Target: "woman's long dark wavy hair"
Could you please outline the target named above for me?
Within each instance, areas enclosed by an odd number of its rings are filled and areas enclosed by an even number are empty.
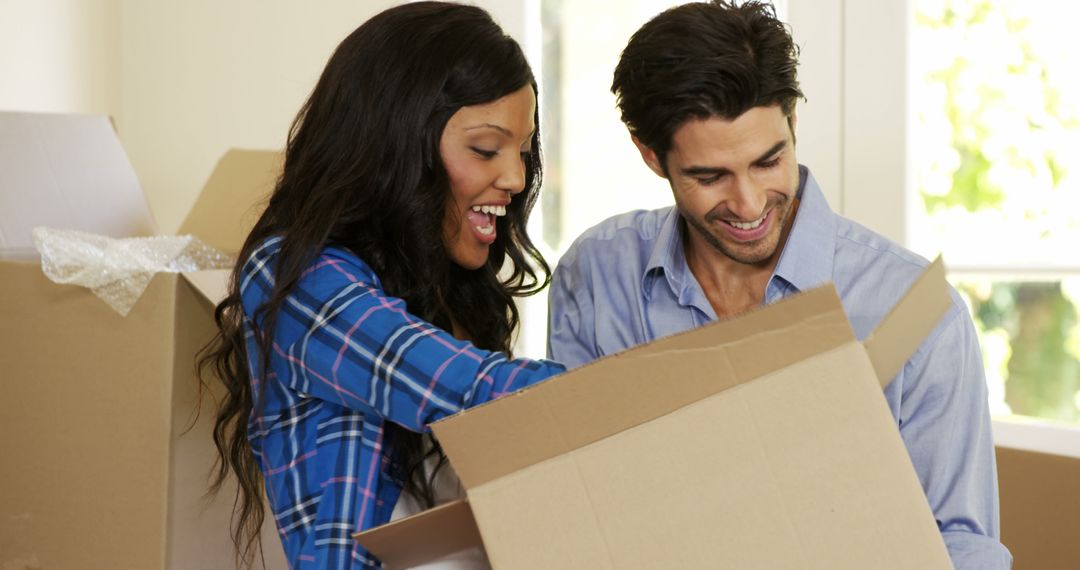
[[[261,395],[253,394],[243,328],[244,318],[237,276],[242,263],[270,236],[282,236],[273,291],[254,316],[262,325],[259,337],[261,370],[269,369],[267,345],[283,303],[322,249],[330,244],[347,248],[371,266],[388,294],[404,299],[410,312],[448,331],[456,322],[479,348],[508,352],[519,318],[513,297],[536,293],[548,284],[551,270],[525,232],[527,217],[537,197],[541,178],[539,133],[534,134],[525,162],[525,190],[513,198],[505,216],[497,220],[497,238],[484,267],[470,271],[451,262],[443,237],[443,221],[451,195],[448,176],[439,153],[440,138],[450,117],[462,107],[491,102],[529,85],[536,91],[535,78],[520,48],[480,7],[423,1],[386,10],[367,21],[340,43],[290,129],[283,171],[266,208],[242,247],[226,299],[215,308],[219,334],[200,354],[200,379],[205,389],[211,376],[218,378],[227,390],[218,407],[213,437],[220,457],[211,478],[211,493],[217,493],[232,471],[239,480],[231,530],[239,564],[250,567],[260,546],[259,533],[264,519],[263,478],[247,437],[247,423]],[[426,476],[422,464],[433,453],[445,459],[436,442],[430,452],[421,435],[387,422],[387,440],[404,489],[430,506],[434,473]]]

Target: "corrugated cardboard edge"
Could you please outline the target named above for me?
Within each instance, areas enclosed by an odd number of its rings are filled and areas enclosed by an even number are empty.
[[[923,341],[933,330],[952,304],[943,261],[939,255],[923,272],[903,297],[886,316],[874,331],[863,342],[882,387],[887,387]]]
[[[831,285],[797,295],[732,320],[714,323],[605,358],[519,392],[436,423],[432,427],[466,490],[657,418],[703,398],[761,376],[818,353],[856,340],[835,290]],[[671,360],[651,357],[678,351],[682,365],[715,370],[714,375],[680,374],[672,368]]]
[[[484,547],[468,499],[461,499],[422,512],[354,535],[363,546],[377,557],[389,568],[407,568],[444,557],[474,547]]]
[[[224,269],[217,270],[208,270],[184,273],[183,276],[200,295],[207,302],[214,306],[224,300],[228,293],[228,288],[232,270]]]

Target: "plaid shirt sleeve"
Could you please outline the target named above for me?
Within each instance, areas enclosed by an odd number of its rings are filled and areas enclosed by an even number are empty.
[[[430,423],[562,372],[563,366],[548,361],[524,359],[509,360],[506,355],[477,348],[408,313],[403,300],[386,295],[371,269],[354,255],[342,250],[326,249],[304,275],[282,308],[274,338],[275,361],[287,363],[290,370],[285,376],[290,389],[367,414],[373,413],[415,431],[425,431]],[[269,240],[249,261],[243,271],[242,292],[247,310],[267,297],[273,286],[273,276],[268,267],[278,248],[279,240]]]

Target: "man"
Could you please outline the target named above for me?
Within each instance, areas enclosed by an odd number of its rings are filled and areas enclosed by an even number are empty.
[[[796,100],[802,97],[796,76],[797,48],[769,4],[713,2],[671,8],[644,25],[630,40],[615,71],[612,89],[633,140],[648,167],[671,184],[676,207],[632,212],[609,219],[580,236],[555,270],[550,300],[549,357],[572,366],[769,303],[830,281],[835,284],[856,334],[861,340],[874,328],[926,265],[927,261],[831,211],[811,173],[795,157]],[[954,305],[884,392],[955,565],[960,570],[1008,569],[1012,558],[999,541],[997,483],[982,362],[971,318],[954,290]]]

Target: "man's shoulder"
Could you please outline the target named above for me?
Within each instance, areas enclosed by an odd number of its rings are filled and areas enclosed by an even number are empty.
[[[834,280],[856,329],[867,328],[859,332],[864,334],[897,303],[930,263],[927,259],[884,236],[846,218],[838,217],[836,249],[833,272]],[[954,320],[965,308],[964,302],[955,289],[950,286],[950,294],[954,303],[945,321]],[[860,317],[870,320],[864,323],[858,323]]]
[[[575,239],[562,258],[560,264],[573,263],[582,258],[602,254],[606,257],[617,256],[639,256],[642,250],[650,250],[672,212],[674,206],[650,210],[634,210],[610,217],[588,229]]]
[[[913,272],[918,275],[930,262],[925,258],[890,239],[854,221],[842,216],[837,216],[837,256],[848,254],[859,259],[879,259],[894,266],[895,270]]]

